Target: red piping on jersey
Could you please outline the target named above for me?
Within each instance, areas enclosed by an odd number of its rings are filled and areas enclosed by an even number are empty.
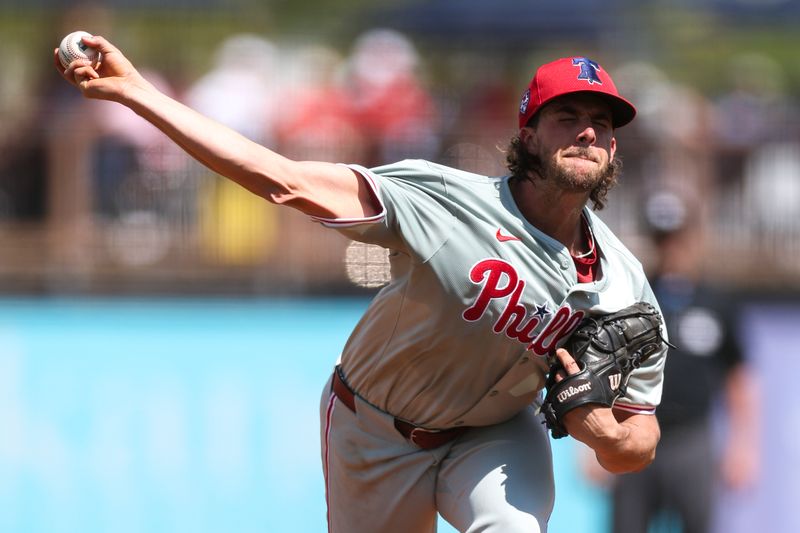
[[[640,414],[654,414],[656,409],[654,406],[634,405],[623,404],[619,403],[615,403],[613,407],[624,411]]]
[[[322,223],[327,226],[341,227],[345,227],[368,223],[380,222],[386,216],[386,209],[384,204],[380,197],[377,184],[371,174],[362,172],[351,167],[348,167],[362,177],[369,187],[372,198],[376,201],[380,209],[378,214],[369,217],[347,218],[331,218],[311,216],[311,220]]]
[[[331,531],[330,500],[330,488],[329,483],[330,477],[329,470],[330,466],[329,459],[330,437],[331,427],[331,422],[337,396],[332,392],[331,392],[326,413],[325,440],[325,458],[324,471],[325,491],[326,511],[327,527],[329,532]]]

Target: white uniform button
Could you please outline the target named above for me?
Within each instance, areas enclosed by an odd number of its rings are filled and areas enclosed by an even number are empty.
[[[560,260],[560,262],[561,268],[565,270],[569,268],[569,263],[567,259],[562,257]]]

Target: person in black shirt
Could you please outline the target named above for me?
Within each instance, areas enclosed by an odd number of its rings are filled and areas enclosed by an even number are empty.
[[[754,383],[738,338],[736,299],[721,288],[713,285],[714,257],[707,257],[699,207],[691,205],[687,197],[664,191],[651,195],[646,205],[646,218],[658,257],[649,277],[665,318],[670,340],[678,348],[670,349],[667,359],[662,400],[656,414],[661,426],[662,435],[655,461],[644,471],[615,477],[613,484],[613,533],[644,533],[657,520],[679,521],[684,533],[704,533],[710,530],[717,488],[721,482],[736,489],[752,482],[757,470],[756,459],[758,455]],[[721,443],[714,436],[713,416],[718,405],[725,408],[728,432]]]

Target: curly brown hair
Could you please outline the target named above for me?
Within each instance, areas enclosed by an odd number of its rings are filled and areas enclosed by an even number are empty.
[[[538,171],[542,164],[539,157],[529,152],[525,147],[517,133],[511,140],[508,147],[505,151],[507,168],[513,178],[529,179],[531,171]],[[605,206],[608,192],[616,185],[623,166],[621,159],[615,156],[612,160],[606,172],[599,183],[590,193],[590,198],[593,210],[602,210]]]

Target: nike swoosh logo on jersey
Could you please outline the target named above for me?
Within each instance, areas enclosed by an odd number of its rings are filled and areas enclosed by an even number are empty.
[[[520,241],[522,240],[518,237],[511,235],[506,235],[502,233],[502,228],[498,228],[496,235],[497,240],[501,242],[516,241]]]

